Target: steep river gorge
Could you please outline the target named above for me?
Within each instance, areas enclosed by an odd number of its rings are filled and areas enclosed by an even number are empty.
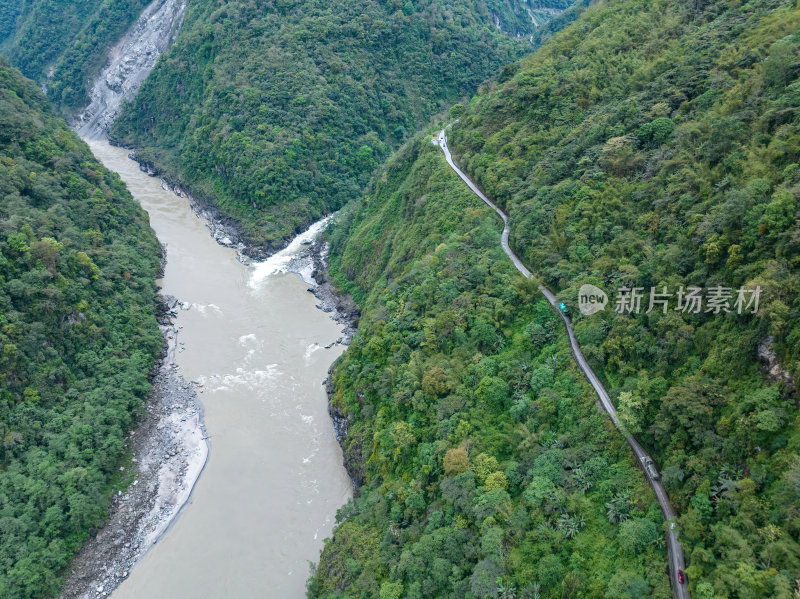
[[[310,561],[317,561],[323,539],[331,533],[336,510],[349,499],[351,488],[327,409],[327,398],[323,383],[331,363],[341,352],[342,326],[319,308],[304,279],[285,268],[319,226],[309,231],[266,262],[249,266],[239,261],[235,252],[214,242],[204,221],[192,211],[188,199],[163,188],[159,179],[141,172],[126,150],[95,140],[89,146],[106,167],[119,173],[133,195],[147,211],[159,239],[168,248],[163,293],[177,297],[183,304],[175,323],[179,329],[176,363],[185,380],[192,381],[202,401],[211,448],[206,468],[198,480],[188,505],[153,549],[148,551],[112,596],[118,598],[168,597],[172,599],[235,597],[303,597]]]

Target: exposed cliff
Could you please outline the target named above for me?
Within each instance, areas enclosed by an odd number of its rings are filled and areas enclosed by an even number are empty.
[[[95,79],[90,94],[91,102],[75,120],[73,124],[83,138],[104,138],[117,115],[122,101],[134,98],[140,86],[155,65],[158,58],[175,40],[182,22],[186,5],[186,0],[154,0],[143,12],[125,36],[109,50],[107,64]]]

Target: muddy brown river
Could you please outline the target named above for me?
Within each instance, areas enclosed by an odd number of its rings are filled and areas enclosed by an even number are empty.
[[[331,534],[336,510],[350,498],[351,489],[327,410],[327,398],[322,384],[329,367],[343,346],[323,347],[341,338],[342,326],[316,307],[317,301],[299,275],[285,271],[287,260],[301,249],[300,239],[265,263],[247,266],[238,261],[235,252],[214,242],[204,222],[193,213],[187,200],[161,188],[160,180],[141,172],[126,150],[93,140],[89,146],[106,167],[119,173],[133,195],[149,213],[151,224],[168,253],[162,291],[192,305],[188,310],[180,310],[175,325],[180,326],[178,366],[186,381],[196,381],[211,445],[209,459],[188,504],[158,543],[144,556],[113,595],[113,599],[304,598],[310,562],[317,562],[323,539]]]

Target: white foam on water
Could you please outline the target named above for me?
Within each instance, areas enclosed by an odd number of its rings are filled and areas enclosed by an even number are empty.
[[[317,285],[313,277],[314,268],[312,262],[308,261],[309,262],[297,270],[298,273],[305,284],[312,286]]]
[[[249,342],[257,343],[257,338],[255,334],[251,333],[244,335],[240,336],[238,340],[241,346],[247,346]]]
[[[200,387],[205,387],[211,392],[224,391],[228,391],[238,386],[243,386],[250,390],[261,388],[268,382],[273,380],[281,374],[277,364],[269,364],[263,369],[251,370],[237,367],[235,373],[209,377],[198,377],[197,381]]]
[[[311,343],[306,349],[304,353],[304,358],[307,362],[310,360],[311,356],[314,352],[322,348],[318,343]]]
[[[328,216],[312,224],[307,230],[293,238],[287,247],[273,255],[263,262],[253,264],[251,277],[248,284],[252,289],[256,289],[271,276],[287,272],[289,265],[294,257],[301,252],[305,245],[314,240],[328,225],[332,217]]]
[[[195,303],[190,306],[201,314],[201,315],[206,316],[211,312],[219,316],[223,315],[221,308],[215,304],[211,303],[206,305],[207,304],[201,304]]]

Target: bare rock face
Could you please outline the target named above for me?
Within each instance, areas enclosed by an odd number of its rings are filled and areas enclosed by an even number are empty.
[[[104,139],[119,111],[122,100],[132,99],[162,53],[175,41],[185,12],[186,0],[154,0],[142,13],[138,19],[121,40],[110,49],[107,63],[94,82],[90,95],[92,101],[72,125],[81,137],[92,139]]]
[[[512,37],[519,39],[526,37],[532,37],[533,32],[557,16],[564,12],[564,8],[541,6],[550,2],[538,2],[534,0],[510,0],[504,6],[508,9],[502,12],[490,10],[490,17],[495,28]],[[555,1],[551,4],[560,4]]]
[[[788,371],[781,367],[778,357],[772,348],[773,337],[769,335],[758,347],[758,355],[762,370],[771,380],[781,383],[785,386],[785,392],[787,396],[795,395],[795,401],[800,407],[800,400],[795,393],[796,389],[795,383],[792,376]]]

